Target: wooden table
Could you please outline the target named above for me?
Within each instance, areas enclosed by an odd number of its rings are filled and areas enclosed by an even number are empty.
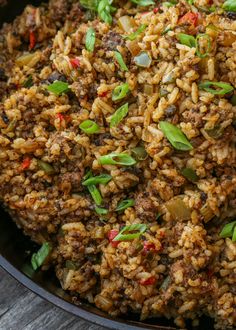
[[[106,330],[105,328],[90,324],[91,323],[72,316],[38,297],[20,284],[0,268],[0,330],[75,330]]]

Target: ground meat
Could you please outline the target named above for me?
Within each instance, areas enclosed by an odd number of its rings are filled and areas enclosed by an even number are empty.
[[[62,0],[52,0],[54,1],[50,1],[49,7],[50,13],[52,16],[54,20],[60,20],[64,21],[68,12],[69,6],[68,1]]]
[[[116,50],[117,48],[117,46],[124,46],[125,44],[124,40],[121,35],[115,32],[111,31],[109,33],[104,36],[102,40],[104,44],[104,47],[108,50]]]
[[[81,181],[83,177],[84,173],[81,171],[79,171],[74,172],[69,172],[62,175],[59,179],[61,181],[61,185],[63,188],[66,184],[66,188],[68,188],[71,190],[75,191],[79,191],[81,187]]]
[[[158,212],[158,209],[154,202],[151,198],[148,193],[139,193],[136,198],[135,207],[136,212],[138,217],[140,217],[140,219],[146,220],[151,222],[156,220]]]

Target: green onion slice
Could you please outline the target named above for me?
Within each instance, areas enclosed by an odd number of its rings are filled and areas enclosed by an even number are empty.
[[[222,238],[232,237],[232,240],[235,241],[236,241],[236,221],[233,221],[233,222],[226,224],[223,228],[219,235]]]
[[[116,165],[131,166],[135,164],[136,164],[136,162],[134,158],[133,158],[129,155],[125,153],[110,153],[110,154],[102,156],[101,156],[99,160],[100,164],[105,165]]]
[[[100,192],[98,188],[94,185],[91,185],[87,186],[87,187],[96,205],[100,206],[101,205],[103,200]]]
[[[38,251],[38,252],[33,254],[31,258],[31,264],[34,270],[37,270],[44,262],[50,253],[52,248],[50,244],[51,243],[45,242],[47,243],[44,243]]]
[[[101,175],[93,177],[90,177],[84,181],[83,181],[82,185],[87,186],[91,185],[104,184],[104,185],[108,183],[112,178],[112,176],[107,174],[101,174]]]
[[[117,61],[122,71],[129,71],[125,63],[121,54],[122,53],[117,52],[119,51],[114,51],[114,54]]]
[[[115,101],[122,99],[127,95],[129,91],[129,87],[128,83],[123,83],[125,84],[122,84],[116,87],[113,91],[112,96],[112,100]]]
[[[48,163],[41,160],[37,160],[37,164],[40,170],[44,171],[46,174],[51,175],[55,173],[55,171],[53,167],[53,166]]]
[[[24,82],[23,85],[23,87],[28,88],[32,87],[33,85],[33,79],[31,74]]]
[[[100,128],[94,121],[90,120],[86,120],[82,122],[79,126],[79,127],[83,132],[87,134],[91,134],[98,133],[100,130]]]
[[[116,208],[116,209],[114,210],[119,212],[124,210],[129,207],[134,206],[135,202],[134,203],[134,199],[126,199],[128,200],[124,200],[119,203]]]
[[[209,35],[205,34],[198,34],[196,38],[196,53],[198,57],[203,58],[207,57],[208,56],[211,49],[211,40]],[[200,50],[200,45],[199,43],[201,39],[205,39],[207,43],[207,47],[205,52],[203,54]]]
[[[148,6],[153,5],[156,3],[152,0],[132,0],[130,1],[140,6]]]
[[[140,54],[134,57],[134,62],[137,66],[141,67],[148,68],[150,67],[152,62],[152,58],[150,56],[148,52],[144,51],[143,51],[139,53]]]
[[[187,46],[191,48],[196,47],[196,39],[191,35],[186,34],[182,33],[179,33],[177,36],[178,40],[179,38],[180,43]]]
[[[126,103],[116,110],[114,114],[110,117],[110,127],[114,127],[116,126],[127,116],[129,108],[128,107],[128,103]]]
[[[144,32],[147,27],[147,25],[146,24],[142,24],[136,31],[128,35],[124,35],[123,38],[131,41],[135,40],[142,32]]]
[[[184,168],[181,172],[182,175],[190,181],[194,182],[198,181],[199,178],[194,170],[190,168]]]
[[[111,0],[102,0],[98,2],[98,4],[97,11],[99,16],[105,23],[112,24],[112,15],[110,15],[116,11],[116,10],[117,9],[112,6],[111,5],[113,1]]]
[[[125,226],[113,240],[114,241],[127,241],[132,240],[136,238],[139,238],[147,229],[147,225],[145,224],[132,224],[134,225]]]
[[[79,1],[81,5],[81,6],[85,8],[90,10],[95,11],[97,10],[97,5],[98,7],[99,0],[81,0]]]
[[[224,95],[230,93],[234,90],[234,87],[227,83],[221,82],[216,82],[206,81],[199,84],[199,86],[200,89],[203,89],[208,92],[215,95]],[[213,87],[218,87],[218,89],[212,88],[211,89],[211,85]]]
[[[142,146],[138,147],[136,147],[132,149],[131,150],[131,155],[138,161],[142,161],[146,159],[147,159],[148,155],[144,147]]]
[[[90,52],[93,52],[94,50],[96,37],[95,34],[95,30],[91,27],[90,27],[87,32],[86,37],[85,45],[87,50]]]
[[[162,6],[169,8],[175,6],[177,3],[177,1],[173,0],[171,1],[167,1],[162,3]]]
[[[48,88],[46,89],[53,93],[57,95],[60,95],[69,91],[69,87],[68,83],[60,81],[56,81],[54,82],[50,85],[49,85],[45,88]]]
[[[226,0],[223,5],[223,9],[230,12],[236,12],[236,1],[234,0]]]
[[[109,211],[108,209],[107,211],[107,209],[96,206],[95,209],[96,213],[100,215],[107,215]]]
[[[175,149],[185,151],[191,150],[193,148],[192,146],[184,134],[179,128],[168,122],[161,121],[160,124],[160,128],[166,137]]]

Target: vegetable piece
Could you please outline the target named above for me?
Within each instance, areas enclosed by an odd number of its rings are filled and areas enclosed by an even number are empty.
[[[51,175],[55,173],[55,171],[53,167],[53,166],[48,163],[41,160],[37,160],[37,162],[39,169],[45,172],[46,174]]]
[[[235,236],[235,233],[234,233],[236,230],[236,221],[233,221],[233,222],[226,224],[221,231],[219,235],[222,238],[228,238],[226,237],[232,238],[230,237]],[[232,241],[236,241],[236,237],[234,237],[234,240]]]
[[[23,85],[23,87],[28,88],[32,87],[33,85],[33,79],[31,74],[24,82]]]
[[[191,211],[188,206],[184,203],[182,196],[176,196],[165,203],[165,206],[171,215],[174,220],[178,221],[182,221],[189,220],[191,217]]]
[[[116,241],[129,241],[140,237],[147,229],[147,225],[145,224],[133,224],[131,225],[125,226],[113,240]],[[133,233],[134,232],[136,233]]]
[[[175,6],[177,3],[177,1],[173,0],[169,1],[166,1],[162,3],[162,6],[169,8]]]
[[[87,186],[87,187],[96,205],[100,206],[101,205],[103,200],[99,190],[98,189],[95,185],[91,185]]]
[[[203,89],[208,92],[215,95],[224,95],[229,93],[233,91],[234,89],[234,87],[227,83],[221,82],[216,82],[206,81],[199,84],[199,86],[200,89]],[[219,89],[210,88],[212,87],[210,86],[214,87],[218,87]]]
[[[115,101],[119,100],[123,98],[127,95],[129,91],[129,87],[128,83],[123,83],[125,84],[122,84],[116,87],[113,91],[112,96],[112,100]]]
[[[142,24],[137,30],[129,35],[122,36],[125,38],[123,39],[125,39],[133,41],[134,40],[143,32],[144,32],[147,27],[147,25],[146,24]]]
[[[195,182],[199,179],[199,178],[194,170],[190,168],[184,168],[181,172],[182,175],[190,181]]]
[[[75,269],[77,268],[74,262],[70,260],[66,260],[66,261],[65,265],[67,269],[73,270],[77,270]]]
[[[156,3],[152,0],[132,0],[130,1],[140,6],[148,6],[153,5]]]
[[[204,34],[198,34],[196,38],[196,53],[198,57],[203,58],[208,56],[211,49],[211,40],[209,36],[210,35]],[[200,51],[200,43],[199,43],[201,39],[205,39],[207,43],[206,51],[204,53]]]
[[[234,0],[226,0],[223,5],[223,9],[230,12],[236,12],[236,1]]]
[[[131,29],[132,30],[135,26],[135,23],[133,22],[135,22],[130,16],[126,15],[124,16],[123,16],[118,19],[118,23],[121,28],[126,32],[129,33]]]
[[[162,283],[160,287],[160,290],[165,291],[166,291],[168,287],[171,282],[171,277],[169,276],[167,276]]]
[[[21,166],[22,170],[25,170],[29,168],[31,163],[31,159],[28,157],[26,157],[23,161]]]
[[[128,200],[124,200],[119,203],[116,208],[115,211],[119,211],[117,212],[123,211],[129,207],[134,206],[135,203],[133,199],[126,199]]]
[[[95,209],[96,213],[100,215],[107,215],[109,211],[107,209],[96,206]]]
[[[35,57],[39,56],[37,52],[34,53],[28,53],[21,56],[17,58],[15,62],[16,62],[16,64],[22,67],[25,66],[29,65],[30,63],[34,61]]]
[[[150,56],[148,52],[144,51],[143,51],[139,53],[140,54],[134,57],[134,62],[137,66],[141,67],[148,68],[150,67],[152,62],[152,58]]]
[[[82,185],[86,186],[91,185],[104,184],[104,185],[108,183],[112,178],[112,176],[107,174],[101,174],[101,175],[93,177],[88,178],[87,180],[83,181]]]
[[[114,114],[110,117],[110,126],[111,128],[116,126],[125,118],[128,113],[129,110],[128,103],[126,103],[116,110]]]
[[[105,165],[117,165],[130,166],[136,164],[136,162],[134,158],[133,158],[129,155],[125,153],[110,153],[110,154],[102,156],[101,156],[99,160],[100,164]]]
[[[85,45],[87,50],[90,52],[93,52],[94,50],[96,37],[95,34],[95,30],[91,27],[90,27],[87,32],[86,37]]]
[[[196,47],[196,42],[195,38],[191,35],[186,34],[182,33],[179,33],[177,36],[181,44],[185,45],[191,48],[194,47]]]
[[[110,15],[116,11],[116,10],[117,9],[112,6],[111,5],[113,1],[111,0],[100,0],[98,3],[97,11],[99,16],[105,23],[112,24],[112,15]]]
[[[31,50],[35,47],[36,43],[36,37],[34,31],[30,31],[29,38],[30,43],[29,46],[30,51]]]
[[[74,69],[78,69],[80,66],[80,62],[78,58],[72,58],[71,60],[70,58],[70,63]]]
[[[98,133],[100,132],[100,128],[99,125],[94,122],[95,121],[90,120],[86,120],[82,122],[79,126],[79,127],[84,133],[89,134],[93,134]]]
[[[121,70],[124,71],[129,71],[124,61],[122,56],[118,51],[114,51],[114,54],[117,61],[119,65]]]
[[[156,251],[156,248],[154,243],[148,241],[144,241],[143,248],[145,254],[149,252],[150,251]]]
[[[172,31],[172,28],[168,26],[168,27],[165,28],[161,34],[161,35],[165,35],[166,34],[170,31]]]
[[[109,231],[108,234],[108,238],[111,245],[115,248],[117,247],[120,242],[118,242],[114,241],[114,239],[119,233],[119,231],[115,229],[113,229]]]
[[[221,136],[222,138],[222,136],[224,132],[224,128],[221,127],[221,125],[216,125],[215,127],[211,129],[205,130],[208,135],[212,138],[215,139],[219,139]]]
[[[138,147],[136,147],[132,149],[131,150],[131,155],[138,161],[142,161],[146,159],[147,159],[148,155],[144,147],[142,146]]]
[[[87,9],[94,11],[98,10],[97,9],[98,4],[99,0],[80,0],[80,2],[81,6]]]
[[[60,81],[56,81],[54,82],[50,85],[47,86],[47,90],[48,90],[53,93],[57,95],[60,95],[69,91],[69,87],[68,83]]]
[[[44,243],[38,251],[38,252],[33,254],[31,258],[31,264],[34,270],[37,270],[44,262],[50,253],[52,248],[50,244],[51,243],[45,242],[47,243]]]
[[[153,276],[150,277],[146,279],[141,279],[139,282],[140,284],[145,286],[150,285],[151,285],[155,284],[156,280],[157,279]]]
[[[161,121],[160,124],[160,128],[166,137],[175,149],[184,151],[188,151],[192,149],[193,148],[192,146],[184,134],[179,128],[168,122]]]
[[[197,26],[198,20],[198,15],[197,13],[189,12],[187,13],[183,16],[180,18],[178,23],[181,24],[189,24],[194,26],[195,27]]]

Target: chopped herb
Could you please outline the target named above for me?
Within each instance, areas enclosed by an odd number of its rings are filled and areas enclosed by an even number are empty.
[[[115,51],[114,54],[117,61],[122,71],[129,71],[125,63],[121,54],[117,51]]]
[[[147,225],[145,224],[132,224],[134,225],[125,226],[113,240],[114,241],[127,241],[132,240],[136,238],[139,238],[147,229]]]
[[[113,101],[117,101],[124,98],[128,94],[129,90],[129,86],[128,83],[123,83],[125,84],[122,84],[116,87],[113,91],[112,95],[112,99]]]
[[[172,28],[170,27],[166,27],[161,34],[161,35],[165,35],[166,34],[170,31],[172,31]]]
[[[51,175],[55,173],[55,171],[53,167],[53,166],[48,163],[41,160],[37,160],[37,162],[39,169],[45,172],[46,174]]]
[[[75,269],[77,268],[74,262],[70,260],[66,260],[66,261],[65,265],[67,269],[73,270],[77,270]]]
[[[171,277],[169,276],[167,276],[162,283],[160,287],[160,290],[165,291],[166,291],[168,287],[171,282]]]
[[[195,182],[199,179],[199,178],[194,170],[190,168],[184,168],[181,172],[182,175],[190,181]]]
[[[37,270],[44,262],[50,253],[52,248],[51,247],[50,243],[46,242],[47,243],[44,243],[38,251],[38,252],[33,254],[31,258],[31,264],[34,270]]]
[[[196,53],[198,57],[203,58],[207,57],[208,56],[211,49],[211,40],[209,35],[205,34],[198,34],[196,38]],[[201,39],[205,39],[207,43],[207,47],[205,52],[201,52],[200,49],[200,45],[199,43]]]
[[[164,2],[163,1],[162,6],[169,8],[174,6],[178,3],[176,2],[178,1],[172,0],[168,1]]]
[[[115,111],[115,112],[111,117],[110,122],[110,126],[111,128],[116,126],[125,118],[128,113],[129,107],[128,108],[128,103],[127,103],[123,105]]]
[[[105,165],[116,165],[131,166],[135,164],[136,164],[136,162],[134,158],[133,158],[129,155],[125,153],[110,153],[110,154],[102,156],[101,156],[99,160],[100,164]]]
[[[90,27],[87,32],[86,37],[85,45],[87,50],[90,52],[93,52],[94,50],[96,37],[95,34],[95,30],[91,27]]]
[[[103,200],[100,192],[98,188],[94,185],[91,185],[87,186],[87,187],[96,205],[100,206],[101,205]]]
[[[132,0],[130,1],[140,6],[148,6],[153,5],[156,3],[152,0]]]
[[[104,185],[108,183],[112,178],[112,176],[107,174],[101,174],[101,175],[93,177],[90,177],[84,181],[83,181],[82,185],[87,186],[91,185],[104,184]]]
[[[84,133],[89,134],[99,133],[100,129],[100,128],[94,121],[90,120],[86,120],[82,122],[79,126],[79,127]]]
[[[126,199],[128,200],[124,200],[119,203],[116,208],[116,209],[114,210],[119,212],[124,210],[129,207],[134,206],[135,203],[133,199]]]
[[[226,237],[232,238],[232,241],[235,242],[236,242],[236,221],[233,221],[233,222],[226,224],[223,228],[219,235],[222,238],[228,238]]]
[[[196,47],[196,39],[191,35],[186,34],[182,33],[179,33],[177,36],[181,44],[185,45],[191,48],[194,47]]]
[[[195,0],[186,0],[188,4],[189,3],[191,5],[193,5],[194,1]]]
[[[236,1],[234,0],[226,0],[223,5],[223,9],[230,12],[236,12]]]
[[[80,0],[80,2],[81,6],[92,11],[96,11],[98,6],[99,0]]]
[[[137,66],[141,67],[148,68],[150,67],[152,62],[152,58],[150,56],[148,52],[144,51],[143,51],[139,53],[140,54],[134,57],[134,62]]]
[[[112,15],[110,15],[116,11],[116,8],[112,6],[111,5],[113,1],[114,0],[102,0],[98,2],[98,4],[97,11],[99,16],[105,23],[112,24]]]
[[[47,90],[48,90],[53,93],[57,95],[62,95],[60,94],[65,93],[69,91],[69,87],[68,83],[60,81],[56,81],[51,84],[52,85],[47,86]]]
[[[199,86],[200,89],[203,89],[208,92],[215,95],[224,95],[229,93],[233,91],[234,89],[234,87],[227,83],[221,82],[216,82],[206,81],[199,84]],[[218,87],[218,89],[212,88],[211,89],[211,85],[213,87]]]
[[[107,215],[109,211],[107,209],[96,206],[95,209],[96,213],[100,215]]]
[[[184,134],[179,128],[168,122],[161,121],[160,124],[160,128],[166,137],[175,149],[185,151],[191,150],[193,148],[192,146]]]
[[[128,35],[123,36],[125,40],[126,39],[130,40],[132,41],[136,39],[142,32],[144,32],[147,27],[147,25],[146,24],[142,24],[136,31]]]
[[[28,88],[32,87],[33,85],[33,79],[31,74],[24,82],[23,85],[23,87]]]
[[[132,149],[131,148],[131,153],[134,158],[138,161],[142,161],[146,159],[147,159],[148,155],[144,147],[142,146],[138,147],[136,147]]]

